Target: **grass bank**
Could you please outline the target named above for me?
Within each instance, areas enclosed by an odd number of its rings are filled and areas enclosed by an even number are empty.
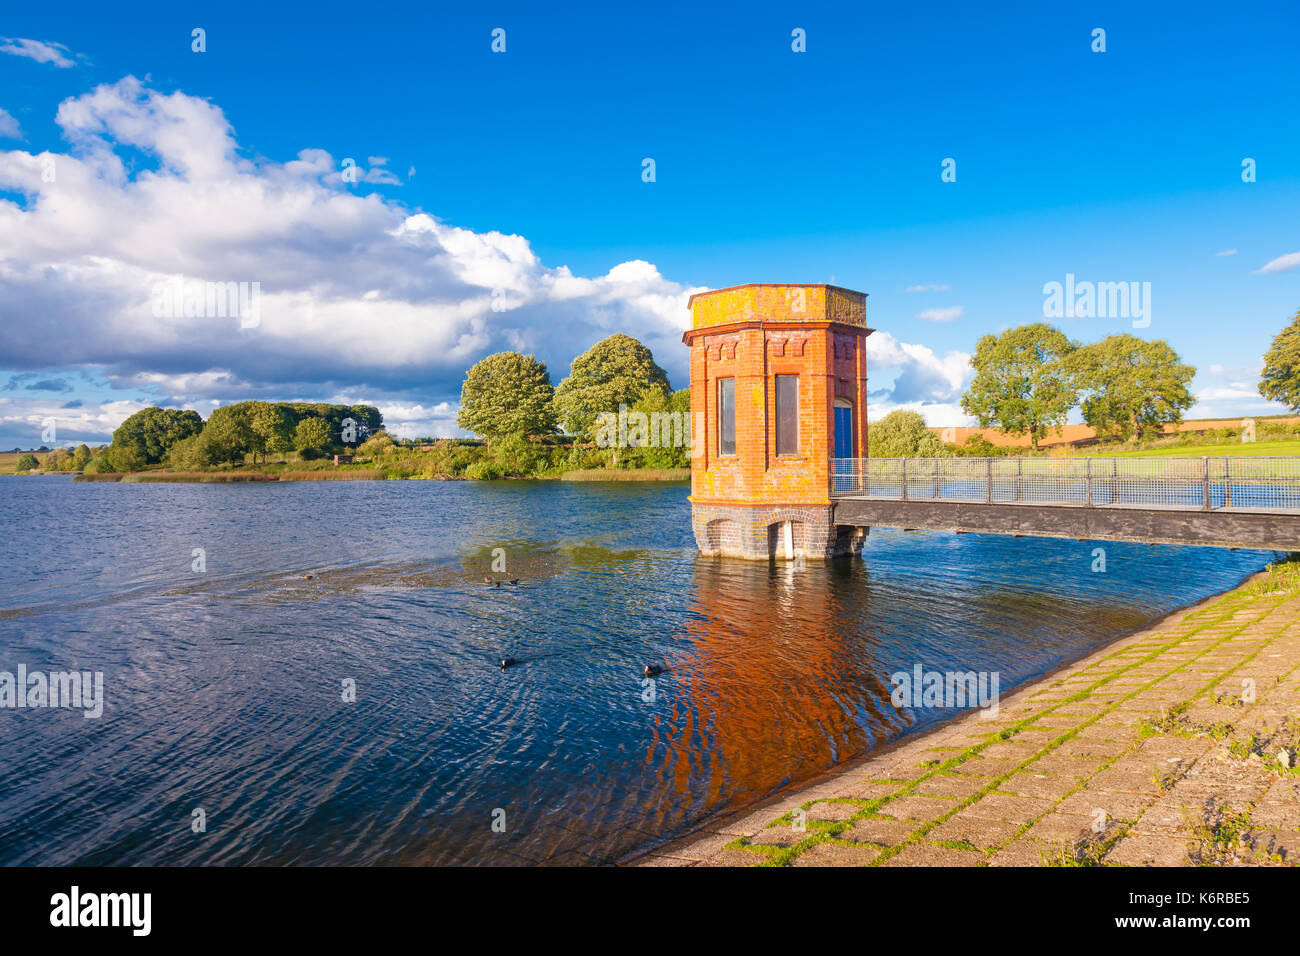
[[[1248,443],[1239,443],[1199,444],[1142,449],[1113,452],[1113,457],[1240,457],[1291,456],[1300,455],[1300,440],[1282,440]],[[1111,457],[1099,452],[1096,457]]]

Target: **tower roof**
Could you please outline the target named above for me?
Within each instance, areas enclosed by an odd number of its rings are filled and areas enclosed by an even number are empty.
[[[693,294],[687,303],[692,312],[692,328],[697,329],[749,321],[780,322],[835,322],[865,328],[866,293],[826,284],[751,283]]]

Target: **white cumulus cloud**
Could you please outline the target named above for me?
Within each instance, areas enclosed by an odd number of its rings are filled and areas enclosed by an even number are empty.
[[[652,263],[634,258],[593,276],[542,262],[525,236],[465,229],[386,197],[372,188],[377,174],[391,177],[387,157],[368,156],[369,170],[354,183],[343,179],[341,159],[313,145],[284,160],[250,156],[240,147],[232,123],[216,104],[181,92],[164,92],[130,76],[61,102],[55,117],[68,146],[44,151],[0,150],[0,190],[22,198],[0,200],[0,351],[5,369],[27,376],[0,398],[0,431],[27,439],[45,417],[57,417],[61,435],[103,441],[124,418],[148,402],[178,404],[208,414],[216,404],[249,398],[366,402],[378,405],[396,432],[410,436],[455,434],[456,404],[466,369],[488,353],[505,350],[531,352],[547,363],[557,385],[576,355],[606,336],[623,331],[645,343],[679,388],[687,382],[687,354],[680,337],[689,324],[688,297],[705,288],[668,279]],[[879,408],[913,406],[949,418],[969,367],[968,356],[954,352],[944,356],[878,332],[868,339]],[[236,315],[187,315],[157,309],[158,293],[179,276],[186,282],[259,284],[260,321],[245,328]],[[67,369],[77,370],[75,390],[51,391]]]
[[[180,92],[164,93],[128,77],[61,103],[55,118],[70,146],[65,153],[0,152],[0,189],[20,193],[24,202],[0,201],[0,349],[9,368],[93,367],[116,387],[141,387],[181,401],[332,393],[348,388],[428,403],[456,396],[467,365],[492,351],[515,349],[537,353],[559,382],[572,358],[609,333],[624,331],[646,343],[677,383],[684,384],[686,364],[680,334],[688,321],[687,298],[700,288],[666,280],[650,262],[629,261],[591,278],[542,263],[523,236],[458,228],[342,179],[338,162],[326,151],[308,147],[286,162],[244,158],[229,120],[216,105]],[[157,317],[154,308],[157,290],[177,275],[186,281],[259,283],[261,316],[256,327],[242,328],[238,317]],[[119,153],[124,146],[150,155],[157,167],[131,174]],[[376,156],[369,172],[389,174]],[[41,174],[52,162],[54,182]]]

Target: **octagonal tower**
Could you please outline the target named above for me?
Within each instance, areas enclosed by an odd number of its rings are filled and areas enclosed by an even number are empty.
[[[705,425],[704,439],[692,436],[697,449],[692,460],[692,523],[700,552],[751,559],[825,558],[860,553],[867,529],[835,525],[831,490],[831,458],[867,457],[866,370],[866,294],[826,284],[747,284],[691,296],[692,328],[682,336],[690,351],[691,422]]]

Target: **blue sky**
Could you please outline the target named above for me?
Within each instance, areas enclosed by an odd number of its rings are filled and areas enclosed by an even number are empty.
[[[828,281],[871,293],[873,416],[894,407],[918,407],[933,424],[958,424],[965,360],[980,335],[1042,318],[1043,284],[1066,279],[1151,282],[1151,325],[1135,330],[1127,318],[1062,319],[1060,326],[1083,341],[1122,331],[1168,340],[1197,369],[1198,415],[1278,412],[1253,393],[1261,354],[1300,302],[1300,113],[1295,107],[1300,9],[1294,4],[1042,4],[893,7],[842,4],[570,6],[496,4],[470,10],[411,4],[138,4],[127,17],[87,4],[9,7],[0,29],[0,222],[11,236],[0,244],[0,447],[39,444],[40,421],[56,416],[64,440],[101,439],[142,401],[210,408],[240,397],[372,400],[407,434],[450,433],[463,368],[501,347],[537,351],[559,382],[574,355],[613,330],[638,334],[682,386],[684,299],[690,291],[751,281]],[[267,300],[259,329],[157,323],[144,307],[157,277],[178,272],[215,281],[259,281]],[[73,168],[52,184],[33,184],[32,172],[47,154]],[[361,183],[339,181],[345,157],[367,171]],[[192,28],[206,29],[207,52],[191,52]],[[491,30],[506,29],[506,53],[491,52]],[[807,53],[791,51],[792,29],[806,30]],[[941,182],[940,162],[956,159],[956,182]],[[1258,181],[1243,183],[1241,161],[1255,159]],[[1106,52],[1091,52],[1093,29],[1106,30]],[[656,182],[641,181],[645,157],[656,161]],[[511,303],[503,312],[486,306],[495,292]]]

